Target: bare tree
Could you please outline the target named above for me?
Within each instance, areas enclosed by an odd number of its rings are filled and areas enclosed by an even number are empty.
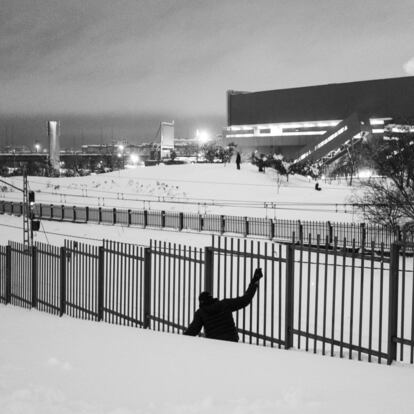
[[[388,131],[383,137],[372,140],[364,145],[363,152],[370,160],[376,171],[384,179],[370,179],[362,185],[363,189],[363,195],[353,197],[353,202],[359,205],[365,218],[372,222],[382,224],[388,224],[394,227],[408,220],[414,220],[414,135],[407,126],[405,128],[389,126]]]

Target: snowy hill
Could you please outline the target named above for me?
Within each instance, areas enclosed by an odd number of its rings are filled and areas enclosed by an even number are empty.
[[[233,164],[188,164],[180,165],[144,167],[91,176],[64,178],[29,177],[30,188],[36,192],[36,201],[41,203],[100,206],[139,209],[152,209],[196,212],[202,214],[207,213],[288,219],[314,220],[344,222],[358,221],[359,217],[349,207],[345,208],[341,205],[348,202],[353,190],[344,183],[330,183],[321,182],[322,191],[314,191],[315,182],[301,176],[290,176],[288,183],[285,177],[278,177],[274,170],[268,169],[265,174],[259,172],[255,166],[248,164],[242,164],[242,169],[237,171]],[[17,192],[4,189],[1,196],[7,200],[21,200],[21,195]],[[21,176],[7,179],[17,186],[21,186]]]

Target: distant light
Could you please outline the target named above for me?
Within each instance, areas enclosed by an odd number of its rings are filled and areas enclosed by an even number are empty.
[[[122,144],[118,146],[118,149],[122,152],[123,152],[125,148],[124,145],[123,146]]]
[[[369,169],[365,169],[358,172],[360,173],[358,174],[360,178],[368,178],[372,177],[373,173],[373,171]]]
[[[35,146],[36,152],[40,152],[39,151],[41,147],[40,148],[40,144],[35,144]]]
[[[139,161],[139,156],[136,154],[131,154],[130,157],[130,162],[133,164],[137,164]]]
[[[197,130],[196,132],[196,136],[200,143],[205,143],[209,141],[209,135],[206,131],[202,130]]]
[[[118,158],[121,158],[122,156],[122,154],[121,153],[117,153]]]

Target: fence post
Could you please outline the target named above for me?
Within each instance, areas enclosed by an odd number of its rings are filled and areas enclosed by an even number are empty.
[[[88,222],[89,220],[89,206],[85,207],[85,221]]]
[[[400,246],[392,242],[390,250],[390,260],[389,283],[389,302],[388,325],[388,349],[387,364],[390,365],[394,359],[396,361],[397,345],[396,340],[397,334],[398,312],[398,284],[399,262],[399,252]]]
[[[285,312],[285,349],[290,349],[293,345],[293,334],[294,300],[294,245],[289,243],[286,247],[286,271]]]
[[[131,216],[131,209],[128,209],[127,213],[128,215],[127,219],[128,227],[131,226],[132,221]]]
[[[199,232],[201,232],[202,231],[204,226],[204,222],[203,218],[201,214],[199,214]]]
[[[50,204],[50,219],[53,219],[54,215],[53,214],[53,204]]]
[[[244,237],[247,237],[249,234],[249,222],[247,217],[244,217]]]
[[[185,213],[181,212],[179,214],[179,231],[182,231],[184,227],[184,214]]]
[[[143,219],[144,219],[143,227],[146,228],[148,224],[148,211],[146,210],[143,211],[143,217],[144,215]]]
[[[116,208],[113,208],[112,217],[112,223],[114,226],[117,222],[117,212]]]
[[[151,299],[151,248],[147,247],[148,248],[144,248],[144,288],[143,307],[144,313],[143,328],[148,329],[150,328]]]
[[[60,251],[60,309],[59,316],[61,316],[66,313],[66,248],[61,246]]]
[[[224,234],[225,230],[225,217],[224,215],[220,215],[220,234]]]
[[[98,223],[99,225],[102,221],[102,208],[100,207],[98,207]]]
[[[362,250],[364,250],[366,245],[366,227],[365,223],[361,223],[360,226],[360,243]]]
[[[402,239],[402,233],[401,229],[399,225],[397,225],[395,231],[397,238],[398,241],[401,241]]]
[[[333,229],[332,225],[330,221],[327,221],[328,231],[328,237],[329,243],[330,245],[333,241]]]
[[[43,204],[41,203],[39,203],[39,218],[43,218]]]
[[[5,291],[5,298],[6,304],[10,303],[11,301],[11,246],[7,244],[6,249],[6,270]]]
[[[32,280],[32,307],[36,308],[37,306],[38,301],[37,294],[38,288],[37,290],[38,285],[37,264],[37,248],[33,245],[30,250],[32,262],[31,266]]]
[[[298,230],[299,242],[302,242],[303,240],[303,226],[300,220],[298,220]]]
[[[213,295],[213,287],[214,289],[213,278],[214,276],[213,271],[214,267],[213,266],[214,262],[212,261],[214,260],[213,249],[212,247],[205,247],[204,250],[204,255],[205,259],[204,270],[205,277],[204,290],[209,292]]]
[[[98,310],[98,321],[102,321],[103,317],[104,299],[104,248],[103,246],[99,246],[98,259],[98,296],[97,300]]]
[[[161,211],[161,228],[165,228],[166,217],[166,213],[165,211]]]
[[[273,219],[270,218],[268,222],[269,230],[269,239],[272,240],[273,240],[275,236],[275,232]]]
[[[77,213],[76,206],[73,206],[73,222],[76,222],[77,217]]]

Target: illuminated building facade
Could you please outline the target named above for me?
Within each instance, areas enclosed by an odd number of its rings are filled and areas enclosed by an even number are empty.
[[[382,134],[387,123],[412,124],[414,117],[414,77],[397,78],[315,86],[257,92],[249,92],[227,91],[227,126],[223,131],[224,143],[236,143],[239,149],[245,152],[257,150],[262,153],[274,153],[283,154],[285,159],[296,160],[314,159],[325,156],[351,140],[359,139],[366,134]]]

